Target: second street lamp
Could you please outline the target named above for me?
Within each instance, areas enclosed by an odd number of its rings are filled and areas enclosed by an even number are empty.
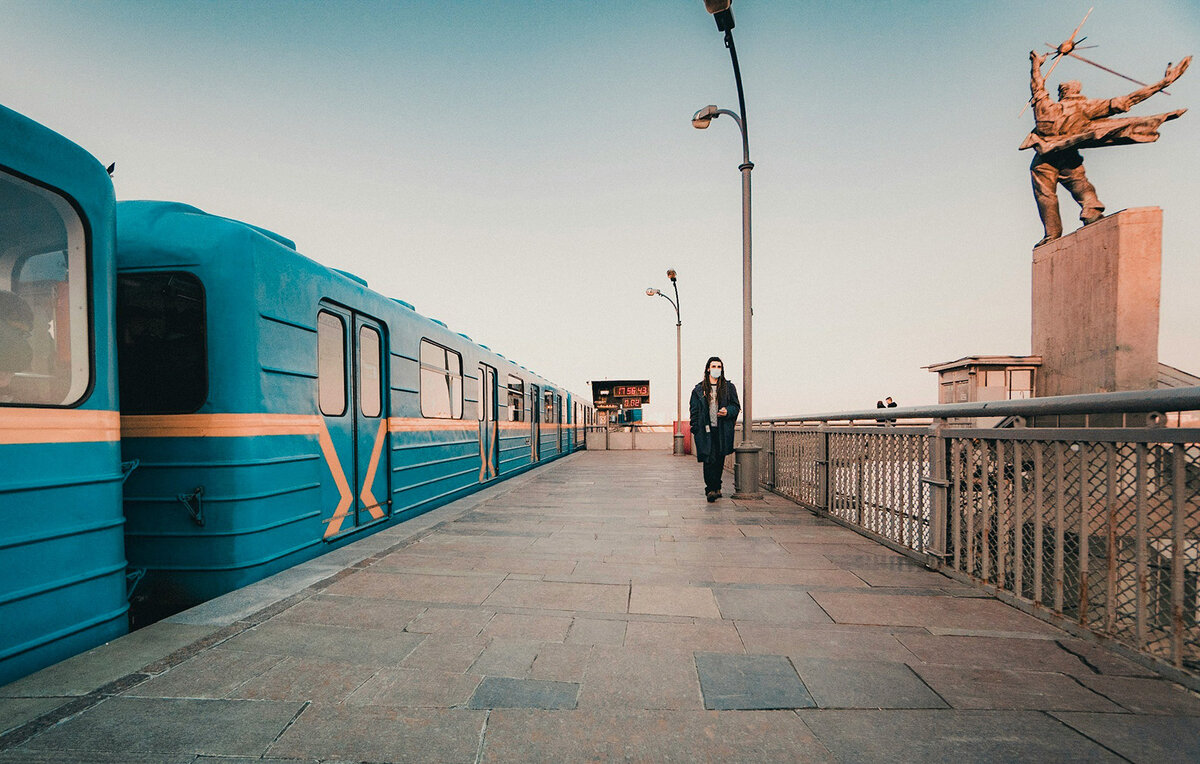
[[[743,343],[742,442],[735,447],[735,491],[732,498],[747,499],[761,499],[762,493],[759,485],[758,456],[760,449],[752,440],[752,397],[753,391],[752,334],[751,201],[751,171],[754,166],[750,160],[745,102],[739,66],[732,34],[734,23],[730,0],[705,0],[706,9],[713,15],[719,31],[724,32],[724,42],[730,52],[738,95],[740,114],[710,105],[696,112],[692,119],[692,125],[698,129],[706,129],[712,120],[722,115],[730,116],[740,127],[743,147],[743,161],[739,168],[742,176],[743,270]]]
[[[682,430],[681,409],[682,394],[681,371],[681,324],[676,272],[671,268],[666,274],[672,283],[675,295],[674,300],[656,288],[647,288],[646,292],[647,296],[661,296],[668,300],[675,310],[677,319],[676,325],[677,333],[677,412],[673,428],[673,455],[684,455],[684,434]]]

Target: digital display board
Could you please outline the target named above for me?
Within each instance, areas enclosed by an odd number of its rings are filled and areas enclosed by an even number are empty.
[[[593,404],[599,410],[638,409],[650,401],[649,380],[607,380],[591,383],[593,391]]]

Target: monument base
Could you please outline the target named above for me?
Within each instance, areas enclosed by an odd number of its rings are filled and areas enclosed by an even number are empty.
[[[1157,387],[1162,209],[1145,206],[1121,211],[1034,249],[1032,269],[1032,354],[1043,358],[1036,387],[1038,396],[1044,396],[1152,389]]]

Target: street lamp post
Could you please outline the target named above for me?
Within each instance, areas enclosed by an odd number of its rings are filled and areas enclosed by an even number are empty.
[[[677,333],[677,413],[673,427],[673,455],[684,455],[684,435],[681,428],[681,409],[682,393],[681,370],[681,324],[679,304],[679,297],[675,270],[671,269],[666,272],[674,288],[675,298],[672,302],[670,297],[655,288],[647,288],[646,292],[647,296],[660,296],[668,300],[675,310],[677,319],[676,325]]]
[[[731,117],[738,125],[742,135],[743,161],[739,168],[742,178],[743,257],[742,262],[743,288],[743,343],[742,442],[735,447],[735,491],[732,498],[743,499],[762,499],[762,493],[759,484],[758,458],[760,449],[752,440],[752,382],[753,378],[752,349],[752,282],[751,249],[751,171],[754,166],[750,159],[744,94],[732,31],[734,24],[730,0],[705,0],[706,9],[714,16],[718,30],[724,32],[724,42],[730,52],[738,95],[740,114],[710,105],[698,111],[693,117],[692,124],[698,129],[706,129],[712,120],[723,114]]]

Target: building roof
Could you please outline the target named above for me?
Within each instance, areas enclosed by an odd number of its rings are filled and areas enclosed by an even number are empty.
[[[1042,357],[1034,355],[1026,356],[996,355],[975,355],[965,357],[952,361],[936,363],[923,367],[933,372],[939,372],[973,366],[1040,366],[1042,362]]]

